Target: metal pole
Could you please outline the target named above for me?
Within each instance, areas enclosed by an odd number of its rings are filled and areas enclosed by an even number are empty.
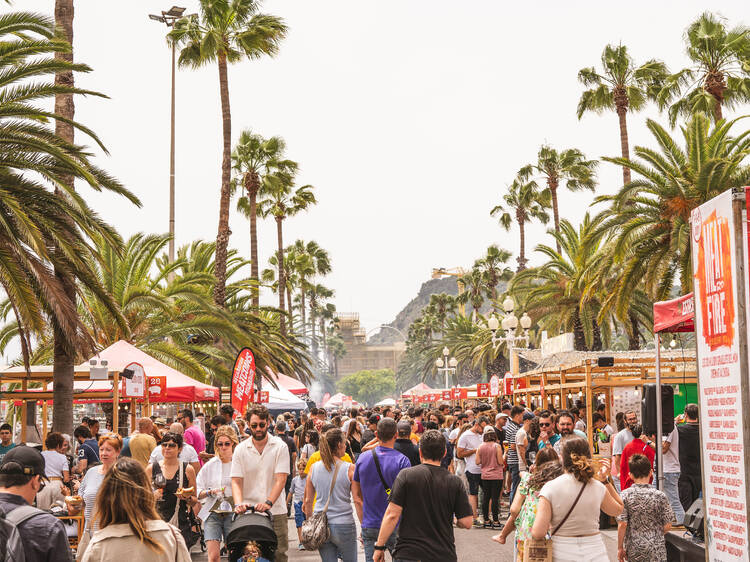
[[[449,355],[444,355],[444,361],[445,369],[444,376],[445,384],[445,388],[448,388],[449,374],[449,365],[448,363],[449,359]]]
[[[655,333],[655,360],[656,396],[656,439],[655,446],[657,474],[657,489],[664,491],[664,485],[662,443],[662,405],[661,382],[660,357],[661,346],[660,333]]]
[[[175,88],[176,58],[176,46],[173,41],[172,46],[171,87],[171,125],[170,148],[170,165],[169,188],[169,231],[170,237],[168,249],[169,255],[169,261],[173,262],[175,258],[175,158]]]

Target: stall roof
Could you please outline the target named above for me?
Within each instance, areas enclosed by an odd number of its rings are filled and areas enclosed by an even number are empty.
[[[310,393],[308,389],[303,383],[296,379],[287,375],[280,373],[274,373],[269,369],[271,379],[275,381],[280,388],[283,388],[296,395],[302,395]]]
[[[654,318],[654,332],[657,333],[665,332],[669,333],[680,332],[694,332],[694,302],[693,293],[688,294],[668,301],[657,302],[653,304]]]

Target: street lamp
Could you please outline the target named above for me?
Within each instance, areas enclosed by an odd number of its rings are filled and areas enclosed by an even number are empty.
[[[520,320],[513,312],[515,308],[515,304],[513,300],[510,296],[506,296],[502,304],[505,314],[501,322],[494,315],[489,318],[487,322],[487,326],[492,333],[492,343],[495,348],[505,341],[511,347],[519,343],[523,343],[528,344],[529,338],[529,330],[532,324],[532,320],[525,311]],[[516,331],[519,325],[523,331],[521,335],[516,335]],[[505,331],[505,335],[498,336],[497,333],[500,328]]]
[[[445,377],[445,389],[450,388],[448,376],[456,373],[458,364],[458,360],[454,357],[449,357],[450,352],[447,346],[442,349],[443,358],[439,358],[435,361],[435,365],[437,368],[438,373],[443,373]]]
[[[169,210],[169,229],[170,237],[168,249],[169,259],[172,263],[175,258],[175,77],[176,45],[172,42],[171,51],[172,60],[171,73],[171,120],[170,153]],[[149,14],[150,19],[164,24],[168,27],[173,27],[176,21],[182,18],[186,8],[174,6],[167,11],[162,11],[160,15]]]

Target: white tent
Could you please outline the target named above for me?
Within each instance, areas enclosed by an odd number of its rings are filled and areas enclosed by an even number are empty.
[[[281,387],[278,389],[273,388],[270,384],[263,384],[263,390],[269,392],[269,401],[265,406],[270,410],[280,410],[284,411],[299,410],[303,410],[307,408],[307,403],[285,388]]]
[[[392,398],[386,398],[375,404],[375,406],[396,406],[396,402],[397,401]]]

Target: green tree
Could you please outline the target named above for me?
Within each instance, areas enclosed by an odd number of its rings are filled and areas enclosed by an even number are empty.
[[[484,303],[486,290],[486,278],[482,270],[475,265],[473,268],[459,279],[464,287],[464,293],[457,295],[457,303],[469,304],[473,307],[472,315],[475,320],[479,311]]]
[[[284,158],[284,154],[286,146],[284,141],[281,137],[275,136],[267,139],[247,129],[242,132],[231,156],[233,169],[235,173],[232,183],[232,189],[244,189],[244,194],[238,200],[238,209],[249,219],[250,227],[251,251],[251,277],[257,284],[260,280],[259,271],[258,241],[257,230],[257,201],[267,175],[279,169],[284,170],[296,169],[296,163]],[[253,303],[255,307],[259,308],[259,286],[253,289]]]
[[[536,164],[530,164],[522,168],[519,172],[519,178],[527,182],[535,173],[540,175],[545,180],[550,193],[554,220],[554,229],[558,233],[560,221],[558,206],[558,189],[562,181],[570,191],[578,191],[584,189],[594,191],[597,184],[596,176],[597,160],[587,160],[581,151],[573,148],[564,150],[559,152],[550,146],[544,145],[539,150]],[[562,251],[558,245],[558,252]]]
[[[512,276],[512,271],[505,265],[510,258],[512,254],[506,250],[500,248],[496,245],[491,245],[484,256],[475,262],[474,267],[478,269],[482,273],[485,283],[485,292],[489,298],[493,301],[493,308],[496,308],[497,290],[497,286],[500,281],[508,281]]]
[[[630,158],[627,122],[627,111],[633,112],[642,110],[649,99],[655,99],[668,74],[668,70],[663,62],[653,59],[637,67],[624,45],[606,45],[601,56],[601,73],[594,67],[581,69],[578,74],[579,81],[589,89],[583,92],[578,104],[577,115],[580,120],[585,112],[595,112],[600,114],[605,111],[615,111],[618,117],[622,158]],[[630,182],[631,176],[629,168],[623,166],[623,184]]]
[[[292,264],[291,268],[295,273],[298,279],[297,285],[300,292],[300,309],[302,330],[303,334],[307,333],[306,314],[306,293],[309,288],[314,277],[327,275],[331,270],[331,264],[328,252],[313,240],[307,242],[298,239],[288,249],[288,257]]]
[[[685,33],[686,53],[693,65],[668,77],[657,98],[661,109],[669,107],[668,113],[671,127],[680,115],[687,118],[698,112],[713,116],[715,123],[722,119],[722,107],[731,108],[750,100],[750,29],[744,26],[736,26],[728,31],[723,18],[706,11],[689,26]]]
[[[338,391],[352,397],[359,402],[363,404],[372,405],[381,399],[395,393],[395,373],[390,369],[381,369],[379,370],[363,370],[344,377],[338,381],[337,386]]]
[[[216,247],[216,283],[214,289],[214,299],[217,305],[223,306],[225,298],[227,248],[230,234],[229,225],[229,212],[231,188],[231,116],[228,77],[228,64],[238,62],[244,58],[257,59],[263,56],[273,56],[278,52],[279,44],[287,34],[287,27],[281,18],[259,13],[260,2],[256,0],[200,0],[200,15],[178,20],[168,36],[170,40],[182,47],[179,56],[179,66],[195,68],[216,63],[218,67],[222,119],[223,147],[219,219]]]
[[[520,246],[519,255],[517,259],[518,265],[517,271],[521,271],[526,268],[525,237],[525,225],[534,218],[545,224],[549,221],[549,216],[546,210],[551,205],[551,196],[548,189],[540,190],[537,183],[532,180],[530,181],[517,177],[509,187],[508,192],[503,198],[505,206],[501,203],[493,208],[490,212],[491,216],[499,216],[499,221],[503,228],[508,232],[514,220],[519,226],[519,242]]]
[[[428,308],[435,317],[440,326],[441,333],[444,331],[445,323],[448,318],[456,313],[457,307],[457,302],[454,296],[444,293],[430,295],[430,298]]]

